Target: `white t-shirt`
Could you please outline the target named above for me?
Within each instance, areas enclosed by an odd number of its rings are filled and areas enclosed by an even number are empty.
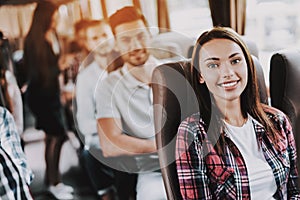
[[[249,178],[250,190],[251,195],[251,199],[258,200],[274,200],[273,196],[276,192],[277,188],[274,175],[271,168],[267,162],[264,156],[262,149],[258,147],[256,135],[252,122],[252,117],[248,114],[248,119],[246,123],[241,127],[233,126],[225,122],[225,130],[230,138],[234,143],[237,147],[241,153],[245,161]]]

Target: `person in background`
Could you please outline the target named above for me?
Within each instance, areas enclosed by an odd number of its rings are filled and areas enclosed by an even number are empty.
[[[10,43],[7,37],[5,37],[5,36],[1,30],[0,31],[0,44],[1,58],[1,62],[7,67],[5,68],[12,72],[12,74],[16,75],[16,70],[14,65],[12,53]]]
[[[103,199],[114,199],[114,170],[102,163],[96,157],[102,155],[97,132],[97,121],[95,118],[95,107],[94,92],[98,82],[106,77],[110,68],[115,68],[122,65],[120,62],[120,57],[115,57],[116,53],[114,50],[114,38],[109,24],[103,20],[90,20],[85,22],[85,31],[86,39],[84,45],[92,54],[88,55],[93,57],[94,61],[86,67],[82,69],[78,75],[76,85],[76,102],[77,108],[76,117],[79,130],[83,137],[84,148],[81,154],[84,166],[94,190],[97,195]]]
[[[70,42],[69,47],[69,52],[79,52],[83,55],[81,55],[82,58],[86,58],[90,52],[86,47],[85,43],[86,41],[86,24],[91,20],[85,19],[81,19],[74,24],[74,39]]]
[[[73,58],[73,63],[78,67],[76,71],[78,72],[80,70],[79,67],[83,69],[93,62],[94,59],[93,56],[89,56],[90,52],[86,45],[87,38],[86,35],[86,30],[88,26],[89,28],[90,21],[94,21],[93,20],[87,19],[81,19],[74,24],[74,38],[70,42],[68,45],[68,54],[70,54]],[[73,80],[75,83],[76,77],[73,76]],[[78,66],[76,65],[79,64]]]
[[[0,106],[0,163],[1,170],[0,171],[0,199],[32,200],[33,199],[30,192],[29,186],[33,179],[33,174],[28,166],[26,157],[22,149],[19,135],[17,131],[13,117],[10,113],[6,108]]]
[[[39,3],[38,3],[34,13],[32,23],[24,44],[24,62],[29,72],[28,85],[25,96],[28,106],[36,118],[36,128],[44,131],[46,136],[45,139],[45,158],[46,164],[45,183],[48,187],[49,192],[54,195],[57,199],[73,199],[73,188],[62,183],[61,177],[59,171],[59,167],[60,155],[62,147],[67,138],[65,120],[61,98],[61,91],[59,81],[59,77],[66,66],[69,66],[69,63],[65,63],[60,58],[60,47],[55,29],[57,17],[58,14],[56,5],[48,1],[44,1]]]
[[[151,37],[145,18],[135,7],[124,7],[109,17],[109,22],[115,37],[117,48],[121,55],[124,62],[123,67],[111,73],[97,86],[95,95],[96,103],[96,116],[98,123],[98,132],[100,139],[100,144],[104,157],[111,158],[118,158],[122,156],[128,156],[129,158],[120,169],[120,164],[109,166],[131,173],[138,173],[136,189],[136,200],[151,200],[166,199],[166,196],[159,165],[157,151],[156,153],[155,133],[153,119],[152,91],[150,86],[152,74],[155,67],[159,65],[159,61],[154,58],[150,53],[148,48],[150,43]],[[127,190],[128,181],[116,187],[120,190]],[[134,162],[129,162],[131,158]]]
[[[261,103],[259,99],[258,85],[252,58],[245,44],[236,32],[229,28],[216,27],[203,33],[198,39],[194,48],[192,59],[192,78],[193,86],[199,96],[199,112],[194,114],[183,121],[178,130],[176,146],[176,164],[181,194],[183,199],[286,199],[299,199],[300,195],[297,183],[298,173],[296,166],[296,151],[295,142],[290,121],[284,113],[276,109]]]
[[[12,67],[10,67],[9,60],[8,56],[9,56],[5,49],[7,49],[7,48],[3,46],[7,46],[6,40],[2,34],[1,32],[0,37],[0,82],[1,90],[0,101],[1,105],[9,110],[12,114],[14,118],[17,128],[19,135],[21,136],[23,132],[24,127],[23,122],[23,103],[20,90],[17,83],[16,79],[12,71]]]

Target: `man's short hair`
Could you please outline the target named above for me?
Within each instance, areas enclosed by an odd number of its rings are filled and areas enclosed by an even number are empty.
[[[148,27],[148,24],[144,16],[141,12],[140,10],[135,7],[131,6],[127,6],[120,9],[118,10],[113,14],[109,17],[109,23],[111,27],[113,33],[115,36],[115,30],[116,26],[120,25],[120,24],[141,20],[143,21],[146,27]]]
[[[83,19],[75,23],[74,28],[75,29],[75,33],[77,33],[81,31],[82,30],[86,30],[87,28],[97,26],[103,23],[104,23],[109,25],[107,21],[103,19],[101,20],[93,20],[87,19]]]
[[[74,29],[75,33],[77,33],[84,29],[85,25],[88,20],[87,19],[83,19],[78,21],[74,24]]]

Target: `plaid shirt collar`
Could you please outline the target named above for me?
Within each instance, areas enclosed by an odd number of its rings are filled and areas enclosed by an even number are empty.
[[[211,180],[217,183],[225,184],[226,181],[231,174],[234,174],[238,167],[240,173],[238,179],[240,184],[236,185],[237,189],[235,198],[242,199],[250,199],[250,189],[248,175],[245,162],[241,153],[236,146],[229,137],[223,126],[220,134],[224,134],[227,145],[226,144],[224,156],[222,157],[218,154],[210,141],[207,141],[207,145],[210,150],[205,159],[206,164],[207,166],[208,174],[210,174]],[[251,117],[252,123],[257,137],[257,141],[259,145],[262,149],[266,160],[271,167],[275,176],[275,180],[278,187],[278,189],[274,197],[280,199],[284,199],[283,194],[286,192],[283,192],[282,184],[286,178],[286,175],[284,171],[279,168],[289,168],[289,164],[287,160],[286,155],[287,140],[283,140],[279,143],[279,147],[280,151],[276,150],[268,132],[266,130],[263,125],[256,120]],[[235,163],[231,162],[235,159]],[[279,173],[276,171],[282,171]],[[228,193],[228,198],[230,195]]]

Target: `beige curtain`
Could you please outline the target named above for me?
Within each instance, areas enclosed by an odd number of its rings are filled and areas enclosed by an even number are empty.
[[[100,3],[101,3],[101,7],[103,15],[104,20],[105,19],[108,19],[108,16],[106,4],[106,0],[101,0]]]
[[[164,32],[168,32],[170,28],[169,14],[168,10],[167,1],[165,0],[157,0],[157,6],[158,22],[158,26],[160,29],[160,33]]]
[[[133,4],[137,9],[141,10],[141,5],[139,0],[132,0]]]
[[[231,14],[230,19],[230,23],[231,27],[239,33],[239,34],[243,35],[245,34],[245,30],[246,12],[246,0],[230,0],[230,12]]]

